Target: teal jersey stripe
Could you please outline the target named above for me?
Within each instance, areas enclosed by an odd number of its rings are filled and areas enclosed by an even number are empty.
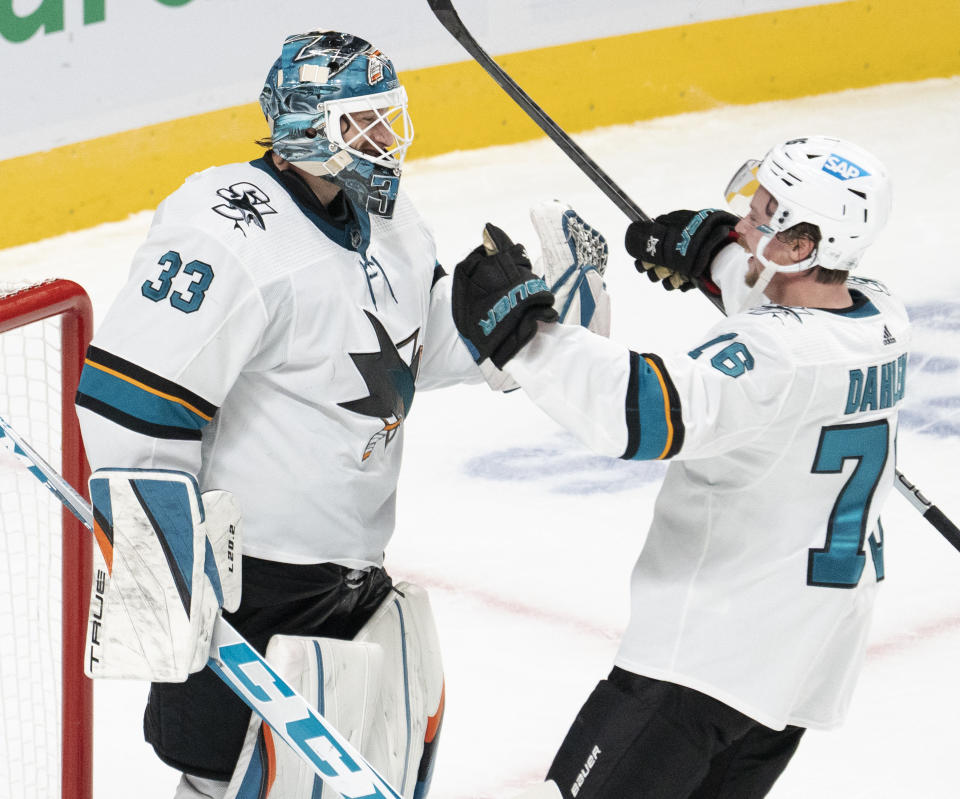
[[[878,315],[880,312],[868,297],[858,290],[850,287],[850,294],[853,301],[851,307],[840,309],[821,309],[840,316],[845,316],[849,318],[865,318]]]
[[[638,382],[635,399],[640,425],[640,433],[637,452],[632,459],[636,460],[657,459],[663,452],[668,438],[668,426],[664,411],[665,407],[664,396],[660,381],[655,371],[645,359],[641,359],[638,365]]]
[[[837,315],[842,315],[851,318],[865,318],[879,315],[880,312],[872,302],[868,301],[861,306],[846,310],[840,311],[836,311]]]
[[[87,364],[82,371],[78,392],[125,415],[149,425],[193,431],[198,432],[207,425],[209,420],[178,402],[158,395]]]
[[[682,445],[684,433],[678,397],[664,365],[657,356],[648,356],[660,370],[660,376],[646,358],[634,352],[630,352],[630,373],[626,402],[626,414],[628,430],[628,446],[621,458],[635,460],[666,459],[676,454]]]
[[[163,480],[135,479],[130,481],[131,487],[152,526],[165,557],[187,617],[191,615],[193,584],[193,566],[194,558],[193,547],[194,529],[186,490],[182,484]]]

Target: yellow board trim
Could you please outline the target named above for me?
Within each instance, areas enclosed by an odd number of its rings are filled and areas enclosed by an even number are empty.
[[[852,0],[824,5],[694,24],[498,56],[498,62],[563,129],[572,132],[733,104],[746,104],[888,83],[960,75],[960,3],[956,0]],[[152,209],[190,174],[213,165],[253,159],[260,151],[253,142],[268,132],[256,103],[149,126],[0,162],[0,249],[119,219],[139,210]],[[410,157],[526,141],[543,134],[473,61],[402,73],[417,131]]]
[[[86,358],[84,362],[87,365],[102,372],[109,374],[146,392],[168,401],[178,404],[208,422],[212,420],[212,416],[205,413],[186,401],[182,399],[155,389],[122,373],[90,359]]]

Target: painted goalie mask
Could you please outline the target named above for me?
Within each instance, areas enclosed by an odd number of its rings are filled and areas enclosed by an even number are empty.
[[[315,31],[286,38],[281,54],[269,72],[259,102],[270,127],[273,149],[278,155],[312,175],[328,178],[342,187],[360,207],[372,214],[389,218],[393,213],[405,154],[413,139],[413,127],[407,108],[407,97],[391,61],[368,42],[353,35],[331,31]]]

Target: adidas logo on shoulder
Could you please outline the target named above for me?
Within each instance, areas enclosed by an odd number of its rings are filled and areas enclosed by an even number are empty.
[[[896,339],[890,332],[887,326],[884,324],[883,331],[883,345],[890,345],[896,343]]]

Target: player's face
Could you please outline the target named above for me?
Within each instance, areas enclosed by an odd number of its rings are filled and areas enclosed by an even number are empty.
[[[777,201],[761,185],[751,199],[749,211],[735,226],[739,243],[751,254],[748,271],[745,277],[746,285],[753,287],[765,267],[755,256],[762,241],[773,233],[769,223],[777,208]],[[782,265],[788,265],[796,262],[796,246],[782,241],[775,235],[767,244],[763,255],[771,262]]]
[[[382,115],[375,110],[353,112],[341,118],[341,132],[344,141],[347,145],[368,155],[379,156],[395,147],[397,143],[396,136]]]

